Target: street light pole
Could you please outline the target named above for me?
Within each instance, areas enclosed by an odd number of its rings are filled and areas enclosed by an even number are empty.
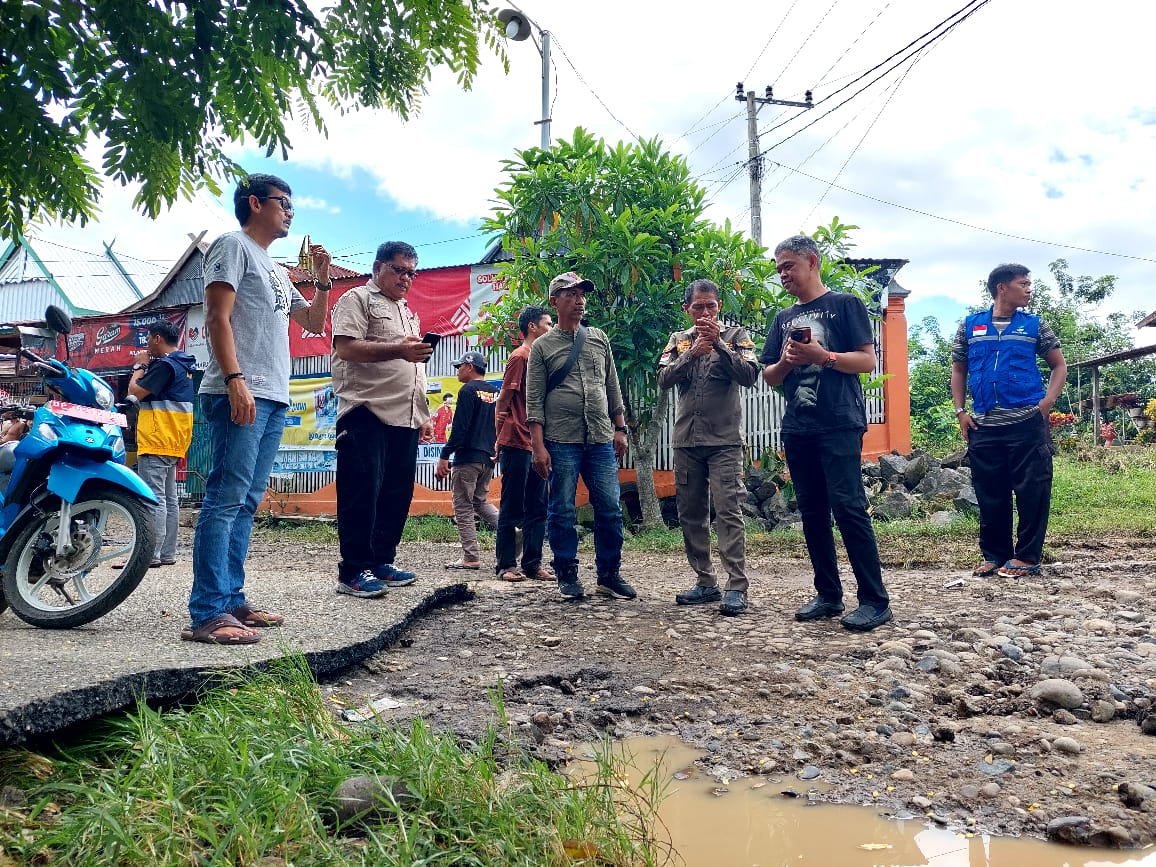
[[[532,35],[532,29],[537,29],[541,37],[541,43],[539,49],[542,61],[542,118],[535,124],[541,126],[541,148],[546,151],[550,146],[551,135],[550,74],[550,31],[541,28],[517,8],[505,8],[497,13],[498,20],[504,25],[505,36],[512,41],[524,41]]]
[[[548,150],[550,146],[551,135],[550,76],[550,32],[546,30],[540,30],[541,38],[542,78],[542,118],[540,122],[541,126],[541,149]]]

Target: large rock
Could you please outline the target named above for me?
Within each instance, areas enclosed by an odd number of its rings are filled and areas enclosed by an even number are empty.
[[[967,450],[965,448],[952,453],[941,460],[941,467],[951,469],[959,469],[967,464]]]
[[[776,491],[774,495],[768,498],[761,503],[760,509],[763,516],[768,520],[779,521],[788,515],[790,509],[786,499],[781,491]]]
[[[879,461],[880,475],[885,481],[892,482],[903,477],[908,461],[904,456],[893,454],[884,454],[879,457]]]
[[[1069,710],[1079,707],[1084,703],[1084,697],[1078,686],[1069,680],[1058,678],[1049,678],[1036,684],[1030,691],[1030,697],[1037,702],[1045,702]]]
[[[913,488],[916,493],[931,497],[945,497],[952,500],[966,484],[960,473],[954,469],[930,469],[920,482]]]
[[[913,489],[920,483],[930,470],[931,466],[930,462],[927,456],[921,453],[912,456],[903,471],[904,483],[909,489]]]
[[[1048,655],[1041,664],[1041,673],[1046,677],[1070,676],[1078,671],[1085,671],[1095,669],[1094,665],[1080,657],[1068,654]]]
[[[978,502],[973,486],[967,485],[960,489],[953,499],[953,504],[956,510],[964,514],[978,514],[979,509]]]
[[[874,517],[878,517],[890,520],[910,517],[913,511],[915,503],[915,498],[905,490],[895,489],[882,494],[875,502],[872,513]]]

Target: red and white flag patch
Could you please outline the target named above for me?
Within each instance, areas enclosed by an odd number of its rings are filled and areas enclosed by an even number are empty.
[[[987,325],[983,324],[977,324],[973,326],[972,335],[973,337],[977,337],[986,336],[988,330]]]

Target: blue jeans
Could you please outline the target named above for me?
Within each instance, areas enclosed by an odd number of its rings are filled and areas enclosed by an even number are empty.
[[[195,628],[246,603],[243,589],[245,578],[244,568],[255,512],[263,498],[282,435],[287,406],[283,403],[256,398],[256,420],[252,426],[241,426],[232,422],[228,396],[212,394],[201,396],[203,414],[209,426],[212,460],[204,499],[195,532],[193,550],[193,582],[189,605],[191,624]]]
[[[547,535],[553,555],[552,566],[559,580],[577,580],[578,569],[577,548],[578,541],[575,499],[579,475],[586,486],[594,513],[594,536],[596,573],[599,578],[617,575],[620,569],[623,534],[617,459],[611,443],[597,444],[576,444],[545,441],[551,460],[547,523]]]

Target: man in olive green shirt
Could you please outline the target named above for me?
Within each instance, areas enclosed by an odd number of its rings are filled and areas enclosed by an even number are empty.
[[[746,494],[742,479],[743,452],[741,390],[756,383],[761,369],[747,330],[738,326],[722,326],[718,320],[720,301],[718,286],[709,280],[695,280],[686,290],[683,306],[694,327],[671,335],[659,363],[658,385],[662,388],[677,388],[677,407],[673,438],[677,507],[688,560],[698,579],[694,588],[675,597],[680,606],[721,601],[719,612],[732,616],[746,611],[748,582],[745,570],[745,525],[742,507]],[[710,556],[710,512],[713,499],[719,555],[728,577],[724,594],[720,592]]]
[[[575,499],[579,475],[586,485],[594,512],[594,534],[597,592],[613,598],[633,599],[637,593],[619,574],[623,536],[617,461],[625,454],[627,444],[624,408],[609,339],[603,331],[582,325],[586,293],[595,286],[572,271],[554,277],[550,284],[550,302],[556,312],[556,326],[534,342],[530,352],[526,377],[527,422],[531,436],[533,469],[549,482],[547,533],[560,591],[565,598],[580,599],[585,594],[578,577],[576,514]],[[583,341],[571,368],[558,383],[550,383],[551,375],[564,371],[576,341]]]

